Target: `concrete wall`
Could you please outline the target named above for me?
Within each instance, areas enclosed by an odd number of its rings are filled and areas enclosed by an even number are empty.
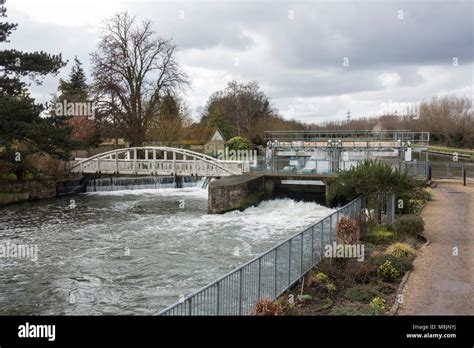
[[[310,201],[314,201],[325,205],[326,190],[326,186],[302,185],[285,185],[281,183],[282,180],[287,179],[307,180],[312,179],[323,180],[326,184],[329,180],[329,177],[316,176],[314,177],[294,175],[264,175],[253,176],[247,175],[227,177],[216,180],[209,185],[208,208],[208,213],[223,213],[234,210],[242,210],[254,205],[258,205],[263,200],[286,197],[298,200]]]
[[[261,175],[262,176],[234,176],[222,178],[212,182],[209,186],[208,209],[208,213],[223,213],[234,210],[242,210],[253,205],[257,205],[272,194],[272,184],[265,185],[265,176]]]
[[[22,181],[12,180],[0,181],[0,192],[4,194],[0,198],[0,206],[16,202],[39,199],[46,198],[51,198],[56,196],[56,181],[53,179],[40,179],[36,180],[30,180]]]

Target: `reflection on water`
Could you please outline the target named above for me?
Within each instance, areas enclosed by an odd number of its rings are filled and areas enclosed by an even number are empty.
[[[85,315],[120,314],[155,314],[161,309],[177,301],[181,294],[187,294],[207,284],[295,233],[305,226],[329,214],[331,210],[313,203],[296,202],[287,199],[264,202],[245,211],[216,215],[207,215],[207,191],[200,188],[145,190],[90,193],[64,198],[18,204],[0,209],[0,243],[38,244],[38,260],[11,258],[0,258],[0,314]]]

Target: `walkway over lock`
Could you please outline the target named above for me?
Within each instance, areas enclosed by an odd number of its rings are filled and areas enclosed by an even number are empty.
[[[70,170],[73,173],[80,173],[91,174],[95,173],[110,174],[135,175],[154,175],[205,176],[209,177],[214,176],[221,176],[240,175],[250,171],[250,163],[246,161],[221,161],[207,155],[189,150],[169,147],[134,147],[119,149],[99,154],[89,158],[74,161]]]

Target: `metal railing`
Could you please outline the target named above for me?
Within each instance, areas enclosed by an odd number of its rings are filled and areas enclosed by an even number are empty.
[[[344,171],[358,165],[361,161],[353,160],[342,160],[321,159],[307,162],[313,162],[316,164],[308,170],[307,163],[301,162],[299,167],[290,165],[290,159],[286,158],[272,158],[268,164],[271,169],[261,169],[265,164],[261,165],[260,171],[288,173],[309,174],[335,174],[340,170]],[[408,162],[402,160],[387,158],[378,158],[377,160],[381,161],[402,172],[406,170],[411,177],[428,178],[429,162],[421,160],[416,160]],[[444,167],[444,173],[446,173],[446,167]]]
[[[362,199],[358,198],[288,239],[266,252],[203,288],[189,295],[178,302],[161,311],[158,315],[250,315],[257,300],[263,298],[275,299],[287,290],[299,280],[323,258],[325,245],[333,243],[336,239],[336,225],[343,216],[357,217],[362,208]]]
[[[415,132],[408,130],[383,130],[375,132],[368,130],[307,130],[303,131],[266,131],[266,140],[273,142],[278,141],[278,146],[291,147],[306,147],[303,142],[326,142],[329,140],[334,141],[349,142],[355,144],[362,142],[367,143],[367,148],[371,142],[396,142],[405,143],[409,141],[412,145],[419,145],[424,147],[429,145],[430,136],[429,132]],[[314,147],[316,144],[306,144],[310,147]]]
[[[446,162],[432,161],[430,163],[431,171],[431,175],[432,179],[453,179],[462,180],[464,175],[464,170],[466,173],[467,180],[471,180],[474,176],[474,163],[470,162]]]

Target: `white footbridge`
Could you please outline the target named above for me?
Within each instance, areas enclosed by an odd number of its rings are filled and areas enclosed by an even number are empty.
[[[113,150],[102,153],[86,159],[77,159],[73,161],[70,170],[73,173],[95,174],[93,173],[110,174],[137,175],[169,175],[214,177],[221,176],[240,175],[250,171],[250,161],[225,161],[200,153],[184,149],[168,147],[132,147]]]

